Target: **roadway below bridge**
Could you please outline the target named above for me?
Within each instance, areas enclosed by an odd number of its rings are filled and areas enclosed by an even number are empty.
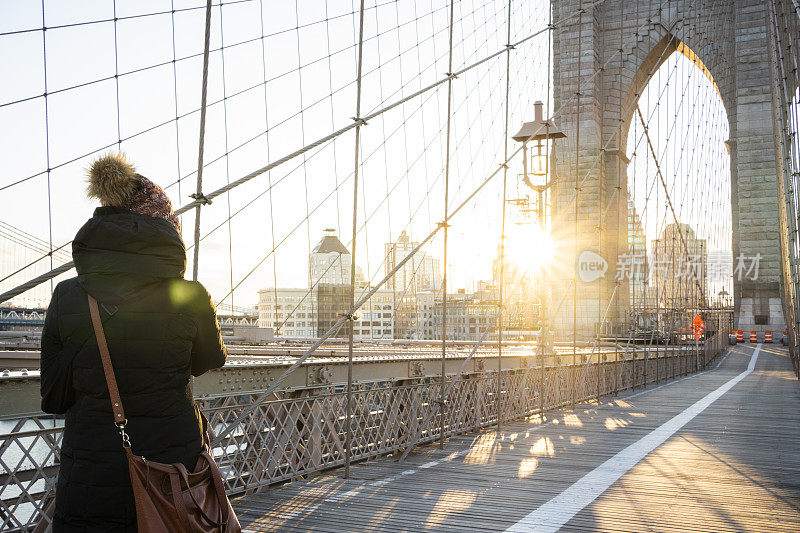
[[[292,482],[236,499],[234,504],[246,531],[509,531],[741,531],[800,532],[800,388],[785,347],[760,345],[737,345],[708,370],[594,404],[507,423],[500,432],[490,430],[450,438],[443,450],[436,444],[418,448],[403,462],[387,457],[354,465],[347,481],[336,471]]]

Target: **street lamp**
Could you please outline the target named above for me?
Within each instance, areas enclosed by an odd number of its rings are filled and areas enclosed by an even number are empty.
[[[567,137],[564,133],[554,125],[550,119],[544,120],[543,115],[543,104],[540,100],[534,103],[534,120],[530,122],[524,122],[519,132],[511,137],[516,141],[523,143],[523,183],[535,191],[538,196],[538,212],[540,227],[544,228],[544,210],[543,193],[553,184],[554,180],[548,178],[549,170],[548,141],[552,140],[553,157],[555,154],[555,139]],[[531,175],[538,177],[543,177],[543,183],[533,184],[529,176],[528,161],[528,142],[534,142],[534,152],[531,158]]]
[[[567,137],[564,133],[554,125],[551,119],[543,119],[543,105],[542,101],[535,101],[534,106],[534,121],[524,122],[519,132],[511,137],[516,141],[522,143],[523,155],[523,171],[522,182],[537,193],[537,210],[539,227],[540,231],[545,232],[545,211],[544,192],[551,187],[555,180],[550,178],[550,160],[548,152],[548,146],[551,142],[553,160],[555,164],[555,139]],[[536,276],[539,295],[539,316],[541,324],[539,342],[542,352],[542,362],[544,362],[544,351],[550,324],[545,312],[543,279],[541,275]],[[529,141],[534,143],[534,152],[530,160],[531,174],[537,178],[534,185],[529,175],[528,146]]]

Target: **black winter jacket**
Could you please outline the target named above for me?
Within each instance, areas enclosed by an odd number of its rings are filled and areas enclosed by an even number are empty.
[[[66,416],[56,497],[55,531],[135,531],[135,510],[125,456],[111,410],[108,391],[90,319],[87,292],[100,302],[101,316],[128,424],[127,429],[134,453],[159,462],[182,462],[191,472],[201,448],[201,427],[189,386],[190,377],[224,365],[227,353],[221,340],[213,303],[201,284],[184,280],[186,249],[177,231],[166,220],[144,216],[117,207],[100,207],[76,235],[73,244],[73,256],[78,276],[57,284],[46,317],[42,338],[41,367],[42,411]]]

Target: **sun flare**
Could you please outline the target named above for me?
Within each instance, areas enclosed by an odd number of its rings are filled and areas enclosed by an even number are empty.
[[[506,241],[506,253],[509,261],[514,263],[519,267],[527,271],[530,275],[540,268],[548,264],[555,258],[555,244],[548,231],[535,224],[513,224],[507,234]]]

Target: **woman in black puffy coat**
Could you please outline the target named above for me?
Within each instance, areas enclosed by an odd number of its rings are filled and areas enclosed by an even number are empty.
[[[162,463],[182,462],[191,472],[202,446],[200,417],[190,391],[190,378],[223,365],[227,357],[209,294],[200,283],[183,280],[187,253],[179,232],[179,223],[163,190],[136,172],[121,155],[100,158],[90,169],[89,194],[102,202],[92,218],[78,231],[73,243],[73,256],[78,276],[57,284],[48,310],[42,337],[41,364],[42,411],[66,416],[53,524],[55,532],[136,531],[136,517],[126,457],[111,412],[109,395],[89,314],[87,293],[97,299],[124,408],[133,452]]]

